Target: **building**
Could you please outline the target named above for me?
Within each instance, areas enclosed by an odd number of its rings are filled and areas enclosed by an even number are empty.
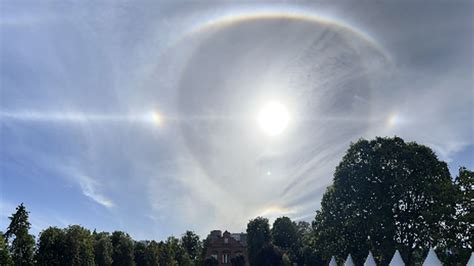
[[[242,255],[245,259],[245,265],[249,265],[248,261],[246,235],[245,233],[234,233],[232,234],[227,231],[223,233],[219,230],[211,231],[207,238],[206,251],[206,258],[213,257],[218,260],[219,264],[217,265],[232,265],[231,260],[237,256]]]

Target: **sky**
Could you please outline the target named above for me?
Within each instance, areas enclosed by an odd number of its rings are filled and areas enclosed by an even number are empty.
[[[271,220],[284,215],[296,220],[312,220],[327,186],[331,184],[333,171],[351,143],[361,138],[371,139],[377,136],[396,136],[431,147],[440,159],[447,162],[454,177],[460,165],[474,170],[474,1],[337,1],[330,3],[293,2],[177,1],[156,2],[100,1],[1,1],[0,10],[0,230],[5,230],[16,206],[23,201],[29,211],[34,235],[49,226],[65,227],[73,223],[101,231],[124,230],[136,239],[163,239],[192,230],[205,237],[213,228],[244,233],[248,220],[263,215]],[[262,122],[262,112],[275,104],[282,108],[270,112],[270,118]]]

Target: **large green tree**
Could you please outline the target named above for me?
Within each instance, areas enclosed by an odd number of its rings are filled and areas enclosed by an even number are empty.
[[[161,253],[159,257],[160,261],[160,265],[169,265],[173,266],[175,265],[179,265],[177,260],[176,259],[176,247],[179,246],[177,239],[173,237],[169,237],[166,242],[161,241],[159,244],[159,249]]]
[[[299,265],[320,265],[323,263],[321,258],[317,252],[317,248],[313,245],[315,244],[314,240],[314,236],[311,224],[305,221],[299,221],[296,223],[297,237],[297,249],[296,258],[295,262]]]
[[[192,261],[197,262],[201,253],[202,245],[199,236],[192,231],[186,231],[184,235],[181,238],[181,244],[184,249],[187,253]]]
[[[130,236],[126,233],[121,231],[114,231],[111,236],[111,240],[113,248],[112,259],[113,260],[112,265],[115,266],[135,266],[134,257],[134,242]]]
[[[154,241],[150,241],[146,247],[144,255],[145,257],[145,265],[148,266],[157,266],[161,265],[159,263],[160,252],[158,243]]]
[[[298,237],[296,224],[292,222],[290,218],[284,216],[278,218],[274,221],[273,226],[271,230],[273,242],[276,245],[286,251],[290,250],[296,246]]]
[[[370,249],[380,263],[386,264],[393,254],[395,248],[399,249],[406,263],[412,265],[418,261],[430,246],[435,245],[440,235],[442,225],[454,213],[453,202],[454,189],[446,163],[439,160],[431,149],[413,142],[407,143],[400,138],[377,138],[371,141],[361,140],[352,144],[336,169],[334,176],[334,183],[325,193],[314,223],[318,245],[322,247],[321,252],[326,259],[331,255],[336,255],[343,259],[349,252],[357,265],[363,263]]]
[[[283,251],[289,254],[289,258],[293,261],[296,261],[298,257],[298,249],[299,251],[298,242],[298,230],[296,224],[288,217],[283,216],[278,218],[274,221],[273,226],[271,230],[273,242],[276,246],[280,247]]]
[[[93,246],[94,248],[94,253],[95,261],[96,265],[101,266],[108,266],[112,265],[113,259],[112,261],[113,249],[112,242],[110,236],[110,234],[106,232],[102,232],[98,233],[94,232],[93,234],[94,242]]]
[[[268,219],[262,217],[258,217],[250,221],[247,225],[247,245],[250,265],[259,265],[257,261],[257,255],[262,248],[267,244],[271,243],[271,233],[269,224]]]
[[[438,256],[445,264],[454,265],[459,262],[463,264],[467,263],[472,252],[474,245],[473,241],[474,239],[474,226],[471,225],[474,223],[474,172],[460,166],[458,175],[455,180],[454,183],[456,190],[456,202],[455,206],[456,212],[447,221],[442,228],[441,237],[437,244],[438,251]]]
[[[167,238],[167,240],[165,244],[166,248],[167,249],[165,249],[168,254],[168,258],[173,258],[170,263],[172,264],[175,261],[178,265],[183,266],[187,266],[192,265],[192,262],[189,256],[186,251],[182,246],[179,239],[173,236]]]
[[[134,247],[134,260],[136,265],[139,266],[144,266],[146,265],[145,256],[145,251],[147,247],[148,243],[149,245],[148,241],[136,241]]]
[[[65,251],[64,255],[65,257],[65,263],[68,265],[86,266],[87,265],[95,265],[94,254],[93,239],[90,231],[79,225],[72,225],[65,229],[65,243],[64,247]]]
[[[0,231],[0,265],[10,266],[13,265],[13,261],[8,250],[8,246],[6,241],[3,235],[3,232]]]
[[[259,250],[256,255],[254,259],[254,265],[274,266],[278,266],[282,265],[283,254],[284,254],[282,250],[276,246],[271,243],[265,243]]]
[[[27,212],[25,207],[22,202],[16,209],[16,211],[13,215],[9,217],[10,223],[5,233],[5,237],[8,241],[12,240],[10,249],[15,266],[16,265],[21,265],[25,266],[29,265],[33,265],[34,259],[35,240],[33,235],[29,234],[29,230],[31,226],[28,220],[29,216],[29,212]]]
[[[37,265],[42,265],[46,266],[53,265],[62,265],[66,264],[65,257],[65,244],[66,239],[64,230],[60,229],[56,227],[49,227],[41,232],[38,240],[36,258]]]
[[[235,256],[231,258],[231,262],[232,266],[245,266],[246,264],[245,256],[243,255],[238,255],[236,256]]]

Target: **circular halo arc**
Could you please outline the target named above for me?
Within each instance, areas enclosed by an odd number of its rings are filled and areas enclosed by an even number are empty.
[[[205,21],[193,26],[178,37],[173,43],[178,43],[187,38],[216,29],[222,28],[236,23],[254,20],[269,19],[274,19],[278,18],[312,22],[334,27],[351,33],[358,37],[381,53],[382,56],[389,61],[392,59],[386,50],[376,41],[366,33],[345,23],[345,22],[317,14],[313,14],[306,11],[299,11],[268,10],[264,11],[250,11],[233,14],[222,15],[212,18],[210,18]]]

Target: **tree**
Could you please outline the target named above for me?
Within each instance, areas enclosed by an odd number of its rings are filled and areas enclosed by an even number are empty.
[[[453,212],[453,187],[446,163],[440,161],[430,148],[414,143],[405,143],[400,137],[392,138],[377,138],[371,141],[361,140],[351,145],[334,173],[334,184],[327,189],[321,204],[321,209],[317,214],[313,226],[315,226],[315,238],[321,248],[321,253],[326,260],[332,254],[344,259],[349,252],[357,265],[364,262],[370,248],[378,262],[384,264],[390,259],[395,247],[399,249],[406,263],[410,265],[416,262],[430,245],[434,245],[439,237],[442,225]]]
[[[231,257],[231,262],[232,266],[245,266],[246,264],[245,256],[243,255],[238,255],[236,256],[232,258]]]
[[[472,202],[474,198],[474,172],[460,166],[458,175],[454,182],[456,193],[455,207],[456,211],[448,220],[444,225],[441,238],[437,244],[437,255],[445,264],[454,265],[459,262],[462,264],[466,264],[469,259],[474,245],[473,240],[474,230],[472,223],[474,220],[474,208]]]
[[[304,221],[300,221],[296,223],[297,239],[297,247],[296,258],[295,262],[299,265],[318,265],[322,264],[321,259],[316,252],[317,248],[314,246],[314,242],[313,231],[310,223]]]
[[[180,265],[178,260],[177,259],[179,251],[179,240],[174,237],[168,237],[167,241],[165,242],[160,242],[159,245],[159,249],[161,252],[159,259],[160,259],[160,265]]]
[[[192,264],[192,262],[189,256],[186,251],[182,246],[180,242],[176,237],[172,236],[168,238],[166,242],[167,249],[170,255],[178,265],[183,266],[188,266]]]
[[[65,229],[65,239],[64,250],[65,264],[70,265],[95,265],[93,241],[92,236],[89,230],[82,227],[78,225],[72,225]]]
[[[130,266],[135,265],[134,258],[134,243],[131,237],[127,233],[120,231],[114,231],[111,236],[111,240],[113,249],[112,258],[113,262],[112,263],[113,266]]]
[[[456,188],[458,197],[456,202],[457,210],[455,217],[456,217],[460,243],[462,248],[468,248],[472,250],[474,246],[474,227],[470,225],[474,220],[474,207],[473,203],[474,195],[474,171],[469,170],[464,167],[460,167],[458,176],[455,181]]]
[[[148,266],[159,266],[159,246],[157,242],[153,241],[152,241],[146,246],[145,253],[145,265]]]
[[[13,265],[13,261],[10,255],[8,250],[8,246],[6,241],[3,235],[3,232],[0,231],[0,265],[10,266]]]
[[[204,260],[204,265],[207,266],[218,266],[219,264],[218,260],[217,259],[213,257],[210,257]]]
[[[290,218],[284,216],[279,218],[274,221],[273,226],[271,230],[272,233],[273,243],[284,251],[289,254],[291,260],[296,260],[298,251],[298,235],[296,223],[292,222]]]
[[[287,254],[283,254],[281,264],[283,266],[292,266],[292,264],[291,260]]]
[[[206,256],[207,249],[209,244],[209,241],[206,237],[202,242],[202,248],[199,256],[199,260],[195,263],[198,265],[200,265],[205,264]]]
[[[35,243],[34,236],[29,234],[28,232],[31,226],[28,220],[29,214],[26,209],[22,202],[16,209],[16,212],[9,218],[11,222],[5,234],[5,238],[7,239],[7,242],[13,239],[10,250],[12,255],[13,260],[15,265],[33,265],[34,257],[34,253]]]
[[[266,244],[270,243],[271,239],[271,234],[268,219],[262,217],[258,217],[254,219],[249,221],[247,225],[247,243],[248,247],[249,261],[251,265],[261,265],[257,263],[256,257],[259,252]]]
[[[60,229],[56,227],[49,227],[41,232],[39,238],[37,248],[36,259],[37,265],[42,265],[46,266],[51,265],[62,265],[66,264],[65,257],[65,241],[66,239],[64,230]]]
[[[200,239],[198,235],[197,235],[192,231],[186,231],[184,235],[182,236],[181,240],[181,244],[182,246],[189,256],[190,259],[195,262],[199,259],[199,257],[202,248]]]
[[[334,186],[329,186],[323,196],[321,203],[321,209],[316,212],[315,220],[312,222],[313,234],[312,242],[310,244],[311,250],[307,250],[306,257],[316,258],[320,257],[324,261],[330,262],[331,256],[336,256],[340,261],[344,261],[348,253],[347,242],[344,224],[343,223],[344,219],[341,210],[342,209],[341,202],[335,199]]]
[[[149,241],[136,241],[134,247],[134,260],[136,265],[139,266],[146,266],[145,251],[149,243],[147,242]]]
[[[258,252],[255,257],[254,265],[275,266],[280,266],[282,263],[282,259],[284,254],[283,251],[276,246],[271,243],[266,243]]]
[[[93,237],[94,235],[94,253],[96,265],[101,266],[108,266],[112,265],[113,261],[112,258],[113,252],[113,248],[111,240],[109,233],[105,232],[97,233],[94,232]]]

